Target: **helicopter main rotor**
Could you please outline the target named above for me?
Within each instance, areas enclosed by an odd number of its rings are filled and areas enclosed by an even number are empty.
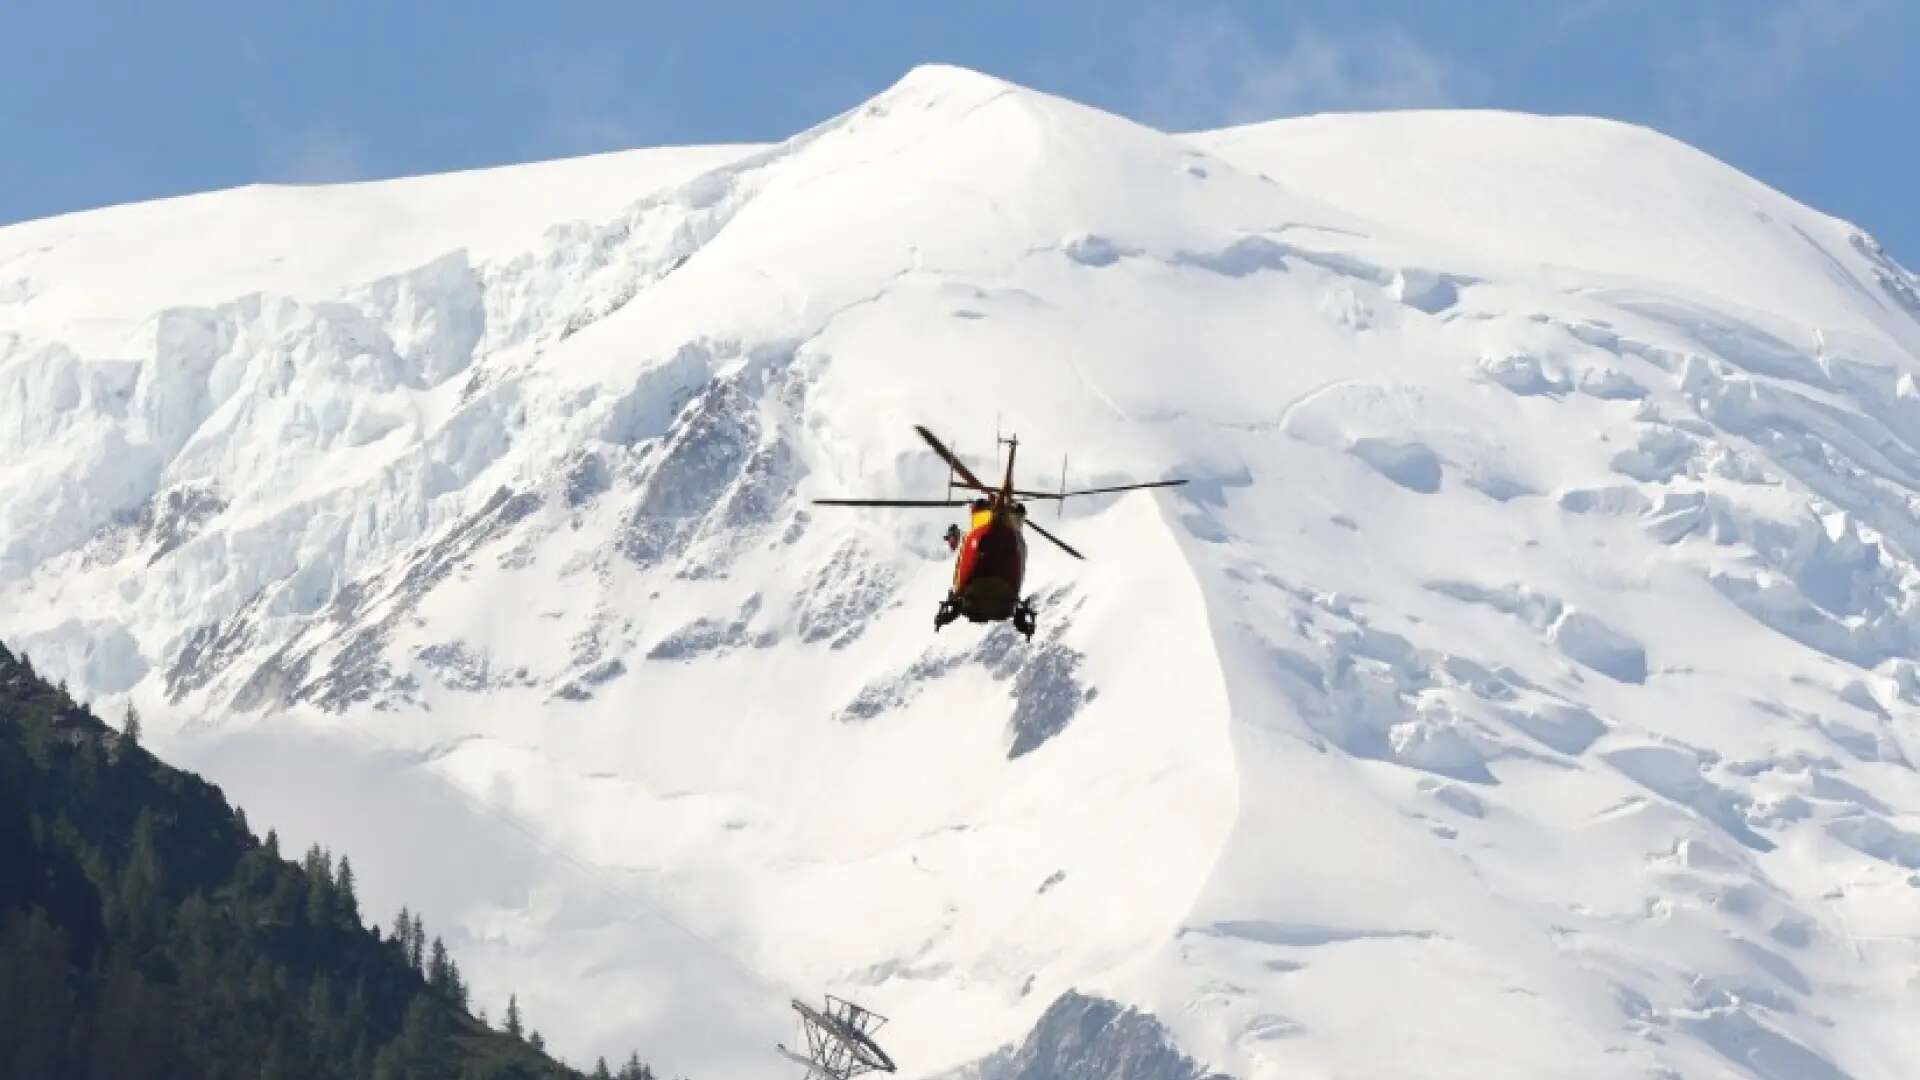
[[[1185,478],[1112,485],[1086,489],[1068,490],[1063,486],[1059,492],[1039,492],[1016,488],[1013,482],[1014,453],[1018,446],[1017,438],[998,440],[1010,448],[1005,482],[999,488],[987,485],[925,425],[914,425],[914,430],[928,446],[950,469],[950,486],[977,492],[987,497],[989,511],[995,515],[1019,513],[1022,524],[1075,559],[1085,560],[1082,553],[1026,516],[1017,499],[1040,499],[1061,502],[1074,496],[1108,494],[1134,490],[1185,485]],[[968,507],[977,500],[936,499],[863,499],[836,498],[813,500],[814,505],[914,509]]]

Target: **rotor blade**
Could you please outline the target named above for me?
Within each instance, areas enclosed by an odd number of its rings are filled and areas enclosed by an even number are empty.
[[[977,490],[988,491],[996,490],[983,484],[975,474],[955,455],[925,426],[915,425],[915,430],[927,443],[954,471],[969,486]]]
[[[1186,479],[1166,480],[1123,484],[1090,489],[1084,489],[1064,492],[1061,497],[1109,493],[1131,490],[1177,486],[1187,483]]]
[[[1035,522],[1029,520],[1025,522],[1025,528],[1034,530],[1041,536],[1054,544],[1076,559],[1085,560],[1085,556],[1075,549],[1044,529]]]
[[[812,499],[813,505],[912,508],[943,508],[964,507],[969,505],[969,500],[895,500],[873,499]]]
[[[1176,486],[1188,483],[1185,479],[1159,481],[1136,483],[1089,489],[1060,492],[1043,492],[1015,489],[1014,495],[1029,499],[1060,500],[1075,496],[1108,493],[1130,490]]]

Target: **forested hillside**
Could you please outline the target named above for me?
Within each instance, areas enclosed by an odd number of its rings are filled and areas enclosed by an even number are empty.
[[[350,861],[315,847],[296,863],[283,857],[272,833],[261,842],[216,787],[161,762],[138,745],[137,715],[117,732],[35,674],[29,661],[0,646],[0,1076],[11,1078],[259,1078],[520,1078],[580,1076],[547,1057],[514,1006],[497,1032],[470,1013],[468,988],[440,939],[430,941],[419,917],[403,911],[388,934],[362,924]],[[638,1078],[652,1075],[635,1058],[619,1075]]]

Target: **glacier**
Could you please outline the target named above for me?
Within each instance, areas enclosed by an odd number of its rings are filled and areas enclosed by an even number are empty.
[[[243,188],[0,227],[0,636],[106,713],[136,702],[158,749],[207,774],[288,843],[329,842],[356,860],[370,910],[421,909],[497,1014],[511,989],[554,1048],[576,1062],[637,1047],[663,1071],[706,1078],[765,1074],[791,997],[841,993],[892,1017],[884,1040],[907,1076],[1888,1077],[1920,1054],[1920,389],[1920,283],[1869,236],[1656,132],[1600,120],[1446,111],[1303,117],[1213,132],[1171,134],[970,71],[925,66],[870,101],[778,145],[672,148],[360,185]],[[1058,527],[1091,561],[1034,551],[1040,634],[929,626],[947,574],[941,516],[811,509],[815,495],[941,492],[945,469],[910,434],[919,421],[985,463],[996,426],[1017,431],[1041,476],[1066,454],[1077,480],[1183,475],[1187,487],[1072,503]]]

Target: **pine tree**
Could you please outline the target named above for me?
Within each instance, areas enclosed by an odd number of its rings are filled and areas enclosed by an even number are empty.
[[[344,1021],[350,1030],[364,1031],[370,1021],[370,1014],[365,975],[356,979],[352,989],[347,997],[343,1013]]]
[[[119,924],[128,931],[136,945],[145,945],[157,933],[162,913],[162,870],[154,839],[155,822],[151,810],[142,809],[136,822],[131,850],[119,878],[116,900]]]
[[[598,1058],[595,1069],[591,1075],[591,1080],[613,1080],[613,1076],[610,1072],[604,1056]]]
[[[449,1058],[452,1050],[450,1029],[444,1012],[428,998],[417,995],[410,1005],[400,1034],[380,1055],[385,1059],[391,1050],[394,1056],[390,1059],[393,1075],[411,1078],[436,1078],[454,1075]]]
[[[330,852],[316,844],[310,848],[303,861],[303,866],[307,882],[305,914],[308,925],[318,928],[332,926],[334,905],[332,861]]]
[[[403,957],[406,952],[408,944],[411,938],[412,917],[408,908],[403,906],[395,920],[389,939],[400,946]]]
[[[136,706],[129,700],[126,706],[123,722],[122,735],[128,742],[138,744],[142,734],[142,728],[140,716]]]
[[[470,990],[464,979],[456,962],[449,959],[449,972],[452,985],[454,1001],[463,1011],[470,1007]]]
[[[310,880],[326,880],[330,885],[332,877],[332,862],[330,852],[317,843],[310,846],[302,860],[302,870]]]
[[[323,1032],[330,1025],[333,1012],[330,982],[326,974],[323,970],[315,974],[310,983],[307,1006],[307,1020],[315,1032]]]
[[[537,1030],[530,1031],[527,1042],[535,1051],[544,1052],[545,1046],[543,1038]]]
[[[423,921],[415,912],[406,941],[406,949],[409,962],[416,972],[425,973],[426,934]]]
[[[633,1052],[626,1063],[617,1075],[618,1080],[653,1080],[653,1073],[650,1067],[639,1060],[637,1052]]]
[[[517,1001],[517,995],[510,995],[509,1003],[505,1017],[505,1033],[517,1039],[522,1038],[524,1034],[523,1019]]]
[[[313,973],[313,982],[307,983],[307,1031],[310,1045],[330,1045],[338,1035],[338,1027],[334,1021],[334,993],[325,971]],[[282,1074],[292,1074],[293,1070],[282,1069]]]
[[[455,980],[449,955],[442,939],[436,935],[432,942],[428,967],[428,981],[430,988],[445,1000],[452,1001],[455,996]]]
[[[345,921],[353,928],[360,928],[361,920],[355,888],[355,880],[349,858],[343,853],[339,861],[337,874],[334,883],[335,900]]]

